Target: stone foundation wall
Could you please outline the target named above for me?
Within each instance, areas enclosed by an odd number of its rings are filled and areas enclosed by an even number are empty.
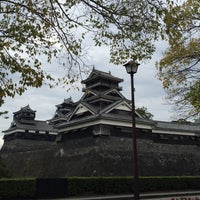
[[[107,136],[97,137],[88,134],[87,137],[72,138],[65,136],[59,143],[53,142],[37,141],[18,139],[5,142],[0,153],[4,160],[8,168],[12,173],[14,177],[55,177],[78,176],[128,176],[133,174],[133,162],[132,157],[133,153],[132,146],[132,138],[111,137]],[[182,145],[159,142],[155,142],[150,139],[144,139],[140,138],[138,141],[138,162],[139,174],[142,176],[155,176],[164,175],[168,176],[177,175],[200,175],[200,146],[183,144]]]

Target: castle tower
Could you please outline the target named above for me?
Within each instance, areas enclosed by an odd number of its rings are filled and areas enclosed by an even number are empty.
[[[81,82],[86,85],[83,89],[84,94],[81,99],[77,103],[73,103],[73,107],[72,105],[63,119],[59,123],[54,123],[55,127],[60,134],[64,134],[85,129],[90,129],[94,136],[101,135],[107,136],[121,132],[121,130],[130,129],[131,125],[131,108],[130,101],[125,98],[120,91],[123,89],[119,85],[123,80],[108,73],[93,69],[88,78]],[[137,117],[140,117],[139,114],[136,114]],[[55,122],[55,119],[50,121]]]
[[[28,104],[27,106],[23,107],[18,111],[13,113],[13,120],[10,127],[6,130],[2,132],[4,132],[4,141],[8,140],[19,139],[41,140],[47,140],[54,141],[57,134],[56,130],[54,130],[53,126],[49,124],[45,121],[35,120],[36,112],[37,111],[32,110]]]
[[[26,120],[30,121],[30,123],[34,121],[35,117],[35,115],[36,111],[32,110],[28,104],[27,106],[23,107],[18,111],[13,113],[13,120],[16,121],[14,120],[23,121],[23,120],[26,121]]]

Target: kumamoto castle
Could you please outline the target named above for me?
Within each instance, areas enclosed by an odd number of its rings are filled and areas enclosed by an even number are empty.
[[[84,94],[79,101],[74,102],[72,98],[65,99],[61,104],[56,105],[55,114],[50,120],[44,121],[38,121],[36,117],[36,111],[32,110],[28,105],[13,113],[13,120],[9,128],[4,131],[4,143],[0,153],[14,177],[55,177],[78,176],[126,176],[133,175],[133,163],[131,109],[131,101],[122,96],[120,84],[123,80],[108,73],[93,69],[88,78],[82,81],[85,86],[83,90]],[[138,162],[139,174],[142,176],[177,175],[200,175],[200,124],[185,122],[167,122],[145,119],[136,112],[136,120],[138,151]]]

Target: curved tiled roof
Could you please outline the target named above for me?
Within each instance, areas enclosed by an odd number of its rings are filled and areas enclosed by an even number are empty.
[[[117,82],[123,82],[123,79],[116,77],[112,75],[111,75],[110,71],[109,73],[97,70],[93,68],[93,69],[88,78],[82,81],[83,84],[84,82],[84,84],[90,81],[94,78],[96,78],[96,76],[100,76],[110,80],[113,80]]]

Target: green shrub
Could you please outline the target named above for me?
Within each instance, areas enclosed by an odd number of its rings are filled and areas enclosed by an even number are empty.
[[[168,191],[187,190],[193,190],[200,189],[200,177],[198,176],[191,177],[187,176],[175,176],[171,177],[169,176],[167,177],[141,177],[140,180],[140,192],[162,191]]]
[[[102,194],[102,193],[106,194],[128,193],[132,192],[132,186],[133,182],[132,178],[124,177],[73,177],[68,179],[68,189],[69,195],[73,195],[90,194]]]
[[[90,195],[101,194],[122,194],[133,193],[133,177],[70,177],[68,179],[68,188],[66,188],[69,196]],[[165,191],[169,191],[200,190],[200,177],[139,177],[139,185],[140,193],[147,192]],[[34,198],[36,194],[36,179],[0,179],[0,199],[7,198],[12,199],[16,198],[20,199],[27,198]]]
[[[101,194],[118,194],[133,193],[133,178],[131,177],[72,177],[68,179],[68,192],[70,196],[76,195]],[[139,188],[140,192],[146,192],[165,191],[190,190],[196,189],[200,189],[200,177],[140,177],[139,182]]]
[[[33,179],[0,179],[0,199],[3,198],[7,198],[11,199],[18,198],[22,199],[23,198],[33,198],[35,195],[35,180]]]

